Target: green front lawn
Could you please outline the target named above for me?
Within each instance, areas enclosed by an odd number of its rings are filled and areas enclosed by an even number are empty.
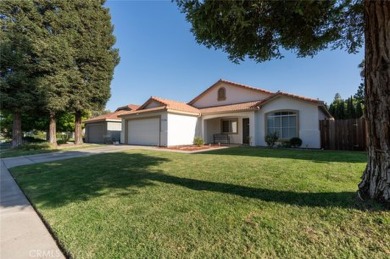
[[[68,151],[72,150],[76,150],[86,148],[97,146],[97,144],[93,144],[71,145],[58,145],[58,146],[54,148],[47,142],[43,142],[41,143],[32,143],[23,145],[20,147],[16,148],[12,148],[11,149],[10,144],[4,145],[0,145],[0,158],[5,158],[23,156],[34,155],[46,153],[55,152],[66,150]]]
[[[25,192],[48,223],[64,248],[72,257],[83,258],[237,258],[243,257],[324,258],[389,258],[390,212],[377,205],[358,202],[354,196],[361,174],[365,166],[366,154],[357,152],[343,152],[276,150],[240,147],[197,154],[187,154],[146,150],[134,150],[124,153],[106,154],[16,168],[11,171]]]

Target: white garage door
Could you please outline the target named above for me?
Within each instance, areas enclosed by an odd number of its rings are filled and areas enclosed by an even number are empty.
[[[128,144],[141,145],[153,145],[158,146],[160,145],[159,141],[160,137],[160,118],[151,118],[147,119],[132,120],[128,121]]]
[[[104,141],[104,125],[100,124],[91,124],[93,125],[88,125],[88,130],[87,135],[88,133],[87,139],[89,143],[103,143]]]

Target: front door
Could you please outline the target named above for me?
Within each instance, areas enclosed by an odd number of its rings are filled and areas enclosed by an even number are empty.
[[[243,144],[250,144],[249,141],[250,143],[249,128],[249,118],[244,118],[243,121]]]

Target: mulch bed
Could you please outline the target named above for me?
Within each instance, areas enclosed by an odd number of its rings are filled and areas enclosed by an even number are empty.
[[[211,144],[209,145],[198,146],[194,145],[184,145],[176,146],[164,147],[160,147],[160,148],[173,150],[188,151],[209,150],[207,149],[216,149],[221,147],[225,145]]]

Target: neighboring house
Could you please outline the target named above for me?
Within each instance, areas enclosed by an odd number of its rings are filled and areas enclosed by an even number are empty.
[[[118,116],[129,111],[136,110],[139,106],[131,104],[117,108],[114,112],[102,115],[84,121],[85,125],[85,143],[111,143],[116,141],[120,142],[121,126],[121,120]]]
[[[227,134],[230,144],[246,144],[254,146],[265,146],[265,136],[269,133],[275,131],[279,132],[280,139],[289,139],[293,137],[300,137],[303,142],[302,146],[310,148],[320,148],[320,141],[319,120],[332,118],[323,102],[318,100],[281,92],[273,92],[223,80],[219,80],[214,84],[188,103],[174,101],[156,97],[152,97],[137,109],[123,113],[117,116],[122,118],[122,124],[121,143],[127,144],[165,146],[185,145],[192,144],[194,137],[202,137],[206,143],[223,142]]]

